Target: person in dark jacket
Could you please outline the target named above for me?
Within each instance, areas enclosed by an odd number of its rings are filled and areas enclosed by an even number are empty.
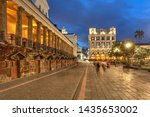
[[[100,64],[98,63],[97,62],[95,68],[96,66],[96,72],[98,73],[100,68]]]

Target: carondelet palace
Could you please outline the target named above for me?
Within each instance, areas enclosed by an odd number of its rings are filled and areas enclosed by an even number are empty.
[[[75,60],[75,52],[74,50],[75,46],[70,42],[68,38],[64,36],[58,28],[49,20],[48,15],[48,11],[49,7],[47,1],[48,0],[0,0],[0,79],[2,80],[20,78],[20,77],[29,76],[36,74],[50,71],[55,70],[69,66],[74,64]]]
[[[89,37],[88,35],[89,41],[89,60],[96,61],[94,60],[98,61],[101,61],[110,60],[109,53],[112,47],[114,41],[115,43],[116,39],[116,28],[112,27],[111,28],[107,30],[100,28],[101,29],[91,28],[89,30]]]

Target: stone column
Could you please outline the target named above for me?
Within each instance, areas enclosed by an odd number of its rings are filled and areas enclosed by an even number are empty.
[[[51,30],[50,33],[50,47],[54,46],[52,45],[53,43],[53,34]]]
[[[60,46],[59,43],[60,38],[58,37],[57,44],[58,46],[58,50],[60,50]]]
[[[65,51],[64,45],[64,41],[62,41],[62,50]]]
[[[52,31],[48,30],[48,47],[50,47],[50,32]]]
[[[17,20],[16,33],[17,39],[16,40],[16,44],[21,46],[22,44],[22,14],[24,9],[21,7],[18,8],[17,16]]]
[[[0,0],[0,42],[2,42],[6,41],[7,25],[7,1],[5,0]]]
[[[56,34],[55,37],[55,48],[58,49],[58,44],[57,46],[58,38]]]
[[[44,25],[43,30],[43,45],[46,46],[46,27]]]
[[[55,54],[57,51],[56,52],[57,49],[57,35],[55,35]]]
[[[59,44],[60,39],[59,36],[57,41],[59,42],[57,42],[59,53],[60,55],[60,42]]]
[[[53,34],[53,44],[52,45],[54,49],[55,47],[55,42],[56,38],[55,40],[55,34],[53,32],[52,36]]]
[[[29,43],[28,41],[28,47],[32,48],[33,46],[33,32],[32,34],[33,26],[32,24],[33,16],[29,15],[28,18],[28,39]]]
[[[38,49],[40,49],[41,37],[41,22],[37,22],[37,37]]]
[[[62,44],[61,38],[59,38],[59,47],[60,51],[62,47],[61,43]]]

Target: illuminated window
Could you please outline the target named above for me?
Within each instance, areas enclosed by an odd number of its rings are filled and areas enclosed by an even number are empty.
[[[95,37],[91,37],[91,40],[95,40]]]
[[[41,39],[40,37],[41,41],[41,44],[44,44],[44,35],[43,37],[44,31],[43,26],[41,26]]]
[[[48,38],[48,30],[46,28],[46,46],[50,45],[47,43],[49,43]]]
[[[11,1],[7,1],[7,33],[10,34],[16,34],[16,29],[17,21],[17,17],[18,7],[15,3]]]
[[[93,41],[92,43],[92,47],[96,46],[95,45]]]
[[[22,37],[28,39],[28,20],[27,13],[25,12],[23,12],[22,18],[23,16],[22,21]]]
[[[33,28],[32,32],[33,34],[33,41],[36,42],[37,42],[37,23],[35,19],[34,18],[32,22]]]

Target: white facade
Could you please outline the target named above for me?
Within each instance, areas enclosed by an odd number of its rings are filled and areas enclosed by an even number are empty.
[[[115,43],[116,39],[116,28],[114,27],[112,27],[107,30],[101,28],[99,29],[93,28],[89,28],[89,37],[88,35],[89,41],[89,59],[96,60],[104,60],[110,57],[108,55],[112,47],[114,41]]]
[[[75,47],[74,52],[74,54],[77,58],[77,42],[78,38],[76,34],[72,33],[68,33],[66,29],[65,28],[64,26],[62,29],[62,34],[63,34],[72,42]]]
[[[49,17],[48,12],[50,8],[49,7],[47,0],[32,0],[32,1],[39,9],[42,13],[48,17]]]
[[[77,46],[77,57],[78,61],[83,61],[87,58],[86,57],[83,52],[82,49],[82,47],[78,45]]]
[[[73,32],[73,34],[67,34],[65,35],[73,44],[75,46],[74,50],[74,54],[77,58],[77,38],[78,40],[77,34],[76,36]]]

